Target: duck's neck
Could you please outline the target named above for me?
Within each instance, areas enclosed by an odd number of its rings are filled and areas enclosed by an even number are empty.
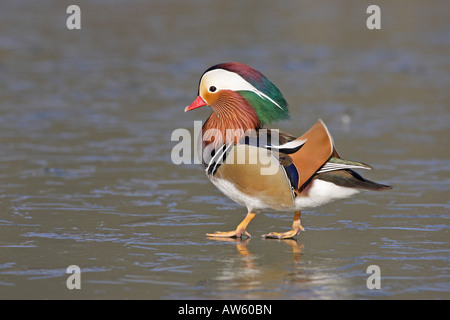
[[[243,97],[237,97],[236,98],[219,107],[213,107],[213,112],[204,124],[202,128],[202,134],[204,146],[214,143],[214,148],[220,147],[224,144],[237,143],[251,130],[258,130],[261,126],[255,111]]]

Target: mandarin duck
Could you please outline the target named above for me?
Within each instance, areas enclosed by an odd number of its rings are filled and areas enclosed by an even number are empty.
[[[257,213],[263,210],[294,211],[292,229],[286,232],[272,232],[262,235],[266,238],[286,239],[294,237],[304,230],[301,224],[301,211],[354,195],[363,190],[380,191],[390,189],[390,186],[373,182],[362,177],[353,169],[371,169],[369,165],[359,162],[342,159],[336,149],[333,139],[323,121],[319,119],[306,133],[299,137],[273,129],[266,128],[269,124],[290,118],[287,103],[279,89],[262,73],[243,63],[229,62],[215,65],[206,70],[202,75],[199,82],[198,95],[194,102],[185,108],[185,112],[205,106],[210,106],[213,111],[202,127],[199,146],[203,166],[210,181],[229,198],[247,208],[247,215],[234,231],[207,233],[211,237],[235,237],[250,236],[246,229]]]

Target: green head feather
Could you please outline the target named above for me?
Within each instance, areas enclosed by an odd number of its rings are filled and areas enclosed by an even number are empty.
[[[270,100],[251,91],[238,91],[249,103],[254,109],[260,121],[261,125],[267,124],[283,120],[286,120],[290,118],[288,109],[287,104],[285,100],[281,94],[276,98],[273,96],[269,96],[266,92],[265,94],[270,97],[273,101]],[[275,87],[278,92],[280,91]]]
[[[262,125],[282,120],[286,120],[290,118],[289,114],[288,105],[279,89],[266,77],[260,72],[246,64],[234,62],[229,62],[216,65],[205,71],[206,72],[216,69],[221,69],[236,73],[257,90],[237,90],[238,93],[243,96],[254,109]]]

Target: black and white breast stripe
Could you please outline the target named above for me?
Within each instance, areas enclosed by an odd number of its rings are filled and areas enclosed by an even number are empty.
[[[220,166],[220,165],[224,163],[231,149],[231,147],[235,144],[231,143],[228,145],[223,145],[222,147],[215,151],[215,153],[209,162],[205,170],[208,175],[210,175],[214,176]]]

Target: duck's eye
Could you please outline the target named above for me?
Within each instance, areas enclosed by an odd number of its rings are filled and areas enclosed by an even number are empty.
[[[209,89],[210,92],[214,92],[218,89],[214,86],[210,86]]]

